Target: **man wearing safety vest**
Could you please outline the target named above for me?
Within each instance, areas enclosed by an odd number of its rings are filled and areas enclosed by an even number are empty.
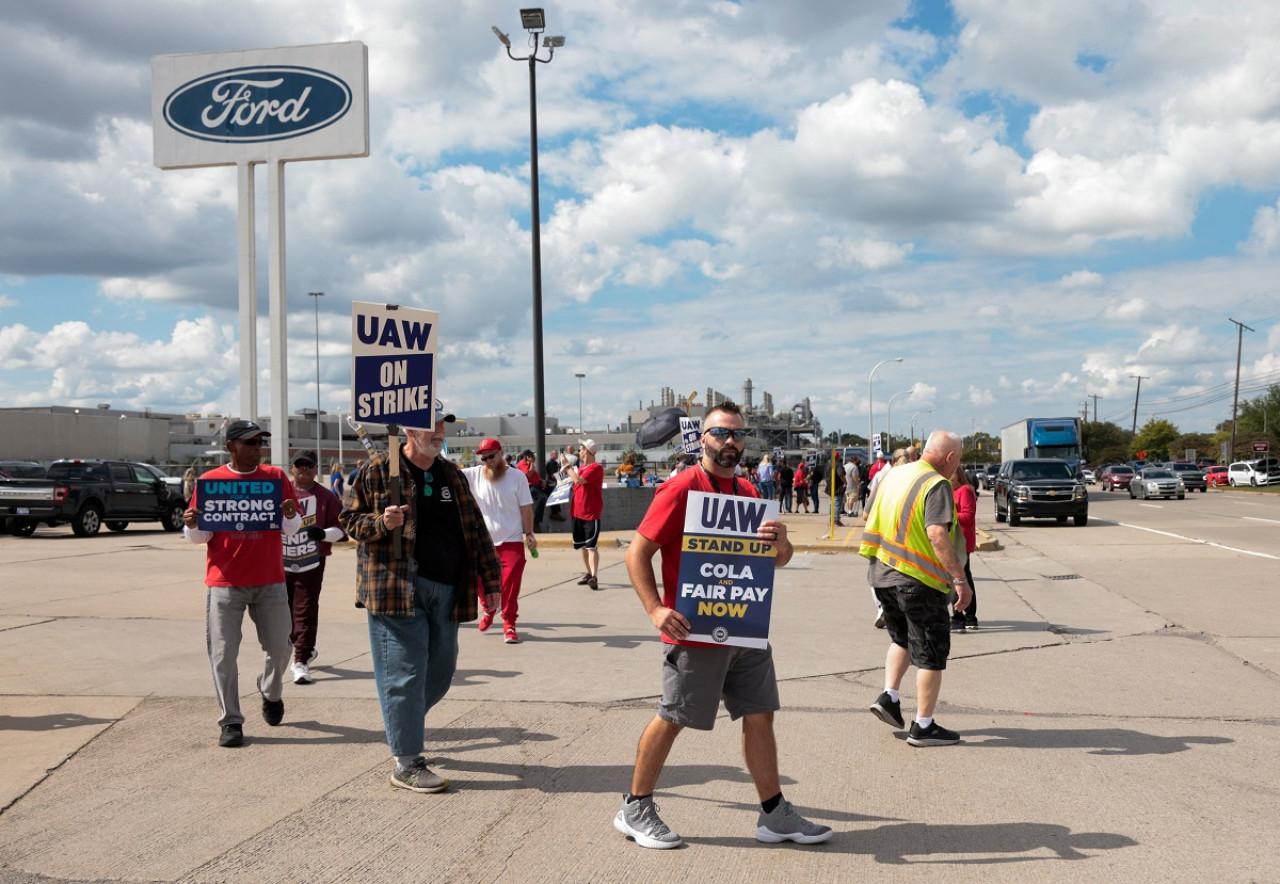
[[[884,476],[866,521],[859,553],[870,560],[869,580],[884,611],[884,619],[891,642],[886,658],[884,691],[869,708],[881,720],[898,729],[904,728],[898,688],[910,664],[917,666],[917,713],[906,742],[917,747],[957,744],[961,737],[932,719],[950,649],[949,595],[953,585],[957,594],[955,609],[962,612],[972,597],[955,546],[957,527],[951,486],[947,477],[954,473],[961,456],[962,440],[952,432],[936,431],[928,438],[920,461],[897,466]]]

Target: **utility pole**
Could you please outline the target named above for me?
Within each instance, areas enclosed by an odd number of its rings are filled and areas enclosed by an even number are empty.
[[[1146,379],[1150,379],[1150,376],[1131,375],[1128,377],[1137,379],[1138,382],[1135,394],[1135,402],[1133,418],[1133,424],[1132,435],[1136,436],[1136,426],[1138,410],[1138,406],[1141,384],[1141,380]]]
[[[1093,410],[1094,414],[1094,422],[1097,422],[1098,420],[1097,399],[1102,398],[1097,394],[1089,394],[1094,402],[1094,406]]]
[[[1247,329],[1252,332],[1256,330],[1229,317],[1229,321],[1238,326],[1238,336],[1237,359],[1233,399],[1231,444],[1229,460],[1234,460],[1236,456],[1237,411],[1243,330]]]

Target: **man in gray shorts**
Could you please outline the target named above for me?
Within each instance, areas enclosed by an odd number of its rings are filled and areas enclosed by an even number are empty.
[[[744,756],[762,807],[757,821],[756,840],[775,843],[788,840],[804,844],[827,841],[833,829],[806,821],[781,794],[773,720],[779,701],[771,648],[758,649],[688,642],[690,623],[675,610],[686,504],[690,491],[759,497],[749,482],[734,476],[745,445],[745,430],[740,408],[730,401],[713,407],[703,418],[703,453],[699,465],[685,469],[661,485],[627,552],[627,566],[633,586],[663,641],[663,693],[658,712],[640,738],[631,788],[614,820],[615,829],[647,848],[679,847],[683,841],[659,818],[652,796],[669,751],[683,727],[711,731],[722,699],[732,719],[742,719]],[[782,521],[763,521],[756,536],[763,542],[776,547],[776,566],[786,565],[794,551]],[[652,559],[661,550],[663,591],[660,598]]]

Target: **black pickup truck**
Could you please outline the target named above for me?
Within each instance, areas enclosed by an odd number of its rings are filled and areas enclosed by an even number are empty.
[[[106,460],[58,460],[51,464],[44,479],[0,479],[0,519],[9,533],[20,536],[30,536],[41,522],[53,527],[68,522],[77,536],[95,536],[104,524],[112,531],[123,531],[130,522],[160,521],[166,531],[181,531],[185,502],[180,492],[162,472],[148,464]]]

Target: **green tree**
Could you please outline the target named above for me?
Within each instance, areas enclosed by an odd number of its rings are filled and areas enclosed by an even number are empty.
[[[1132,433],[1111,422],[1083,422],[1082,427],[1083,453],[1086,462],[1097,465],[1126,461],[1130,459]]]
[[[1203,457],[1216,458],[1218,449],[1214,442],[1212,435],[1203,433],[1187,433],[1170,442],[1169,460],[1183,460],[1188,449],[1195,452],[1193,459]]]
[[[1158,460],[1162,461],[1168,459],[1170,445],[1181,435],[1179,430],[1168,420],[1153,418],[1147,421],[1139,430],[1133,440],[1133,446],[1135,454],[1139,451],[1145,451],[1147,460]]]

